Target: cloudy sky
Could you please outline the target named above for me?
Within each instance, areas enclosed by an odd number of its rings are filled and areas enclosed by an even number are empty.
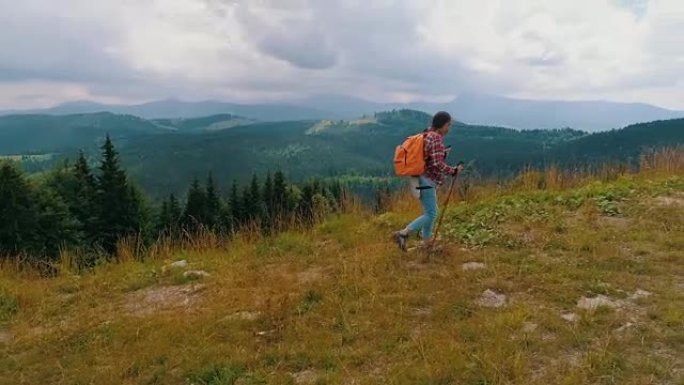
[[[131,103],[170,97],[192,100],[213,99],[243,102],[275,101],[326,93],[350,95],[380,102],[445,101],[467,91],[539,99],[639,101],[684,110],[684,0],[225,0],[0,0],[0,109],[40,107],[73,100]]]

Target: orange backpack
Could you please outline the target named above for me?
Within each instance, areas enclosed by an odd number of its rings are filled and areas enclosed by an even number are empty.
[[[395,172],[397,176],[418,176],[423,174],[425,170],[424,141],[425,133],[421,133],[409,137],[400,145],[396,147],[394,158],[394,162]]]

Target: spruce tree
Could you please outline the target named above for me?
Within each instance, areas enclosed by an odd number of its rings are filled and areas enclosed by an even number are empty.
[[[169,222],[171,233],[175,235],[178,233],[182,216],[182,210],[180,204],[178,200],[174,194],[170,194],[167,206],[168,206],[168,211],[169,215],[170,223]]]
[[[63,196],[70,210],[80,225],[79,229],[84,238],[85,247],[86,245],[89,249],[97,239],[97,219],[96,205],[97,183],[83,152],[80,152],[79,158],[73,167],[72,172],[75,184],[73,193],[69,199]]]
[[[136,234],[141,226],[139,213],[140,209],[140,201],[130,189],[125,172],[121,168],[119,163],[118,154],[108,134],[102,148],[102,156],[97,186],[96,203],[98,240],[102,248],[109,253],[115,253],[117,243],[121,238]]]
[[[183,217],[183,224],[188,231],[198,231],[202,226],[206,226],[207,206],[207,198],[206,193],[200,185],[198,180],[195,178],[188,192],[185,210]]]
[[[209,173],[206,186],[206,217],[205,221],[207,226],[215,231],[217,229],[218,221],[221,214],[221,202],[219,196],[218,190],[216,186],[215,182],[211,173]]]
[[[244,207],[247,214],[247,220],[251,222],[259,220],[262,216],[262,209],[261,190],[259,186],[259,181],[255,173],[252,177],[252,182],[250,183],[249,188],[245,188],[243,193],[243,197]]]
[[[164,199],[161,206],[158,216],[156,229],[159,235],[168,235],[170,231],[171,225],[171,218],[168,201]]]
[[[274,189],[272,177],[270,172],[268,172],[264,183],[263,192],[263,200],[264,204],[263,211],[263,218],[262,222],[265,228],[269,229],[273,227],[275,218]]]
[[[0,219],[0,256],[16,255],[21,252],[32,248],[35,244],[35,230],[38,218],[37,208],[33,200],[33,193],[22,172],[9,163],[2,163],[0,167]]]
[[[79,241],[79,230],[80,224],[71,214],[67,205],[57,193],[53,189],[47,188],[40,188],[35,193],[35,200],[37,216],[37,223],[35,229],[34,243],[31,248],[31,252],[34,258],[47,259],[53,262],[59,255],[61,249],[70,249],[78,245]]]
[[[302,191],[302,195],[298,211],[301,219],[307,224],[311,224],[313,220],[313,198],[316,193],[315,190],[315,184],[310,181],[303,186]]]
[[[236,231],[244,222],[243,207],[238,190],[237,181],[233,181],[233,182],[229,199],[229,203],[231,220],[231,231]]]
[[[241,225],[248,224],[254,220],[252,202],[250,195],[250,188],[247,186],[243,186],[241,196],[241,208],[242,210]]]
[[[274,216],[279,217],[283,215],[287,209],[288,201],[288,189],[285,177],[282,171],[278,171],[274,174],[273,189],[273,208]]]

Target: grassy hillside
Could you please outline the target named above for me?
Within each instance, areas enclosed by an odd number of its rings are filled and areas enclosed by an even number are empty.
[[[46,279],[15,271],[7,263],[0,271],[0,383],[207,384],[682,384],[684,377],[684,176],[681,164],[665,174],[626,175],[611,181],[575,180],[568,189],[551,172],[547,175],[523,174],[506,190],[492,186],[474,186],[446,212],[445,251],[426,262],[420,253],[402,254],[388,236],[419,212],[415,201],[397,198],[389,211],[377,217],[358,210],[330,218],[309,231],[290,231],[270,238],[251,233],[224,244],[208,237],[183,246],[159,245],[136,262],[132,252],[121,253],[122,263],[104,265],[81,275],[70,272],[66,263],[58,277]],[[186,260],[188,267],[170,267],[170,262]],[[544,176],[547,181],[541,191],[535,179]]]
[[[253,123],[255,121],[230,114],[218,114],[205,117],[195,118],[161,119],[150,120],[154,123],[160,126],[184,132],[193,132],[200,133],[204,131],[215,131]]]

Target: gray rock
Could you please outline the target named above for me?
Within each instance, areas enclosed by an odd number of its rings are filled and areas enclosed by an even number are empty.
[[[498,294],[492,290],[488,289],[480,297],[477,302],[479,306],[485,307],[498,308],[504,306],[506,302],[506,296],[503,294]]]
[[[641,289],[637,289],[634,294],[633,293],[630,297],[631,300],[637,300],[649,297],[653,294],[652,293]]]
[[[616,333],[620,333],[625,331],[626,329],[631,328],[634,324],[631,322],[627,322],[627,323],[620,327],[616,329],[615,330]]]
[[[577,307],[588,310],[594,310],[598,308],[603,306],[607,307],[614,308],[618,307],[618,303],[615,302],[609,298],[603,295],[598,295],[598,296],[591,298],[584,297],[577,301]]]
[[[485,268],[485,264],[477,262],[467,262],[469,263],[464,263],[462,266],[462,270],[466,271],[473,270],[478,270],[483,269]]]
[[[241,311],[236,313],[235,313],[225,318],[225,319],[229,320],[233,320],[252,321],[256,320],[261,316],[260,312]]]
[[[578,318],[578,316],[574,313],[565,313],[561,315],[561,318],[569,322],[576,322]]]
[[[170,264],[170,267],[175,268],[184,268],[188,266],[188,262],[185,260],[179,260],[181,261],[177,261]]]
[[[317,373],[312,370],[305,370],[292,374],[295,384],[312,384],[316,382],[320,377]]]
[[[188,271],[184,272],[183,276],[186,278],[201,278],[208,277],[211,275],[205,271],[199,270],[190,270],[192,271]]]

